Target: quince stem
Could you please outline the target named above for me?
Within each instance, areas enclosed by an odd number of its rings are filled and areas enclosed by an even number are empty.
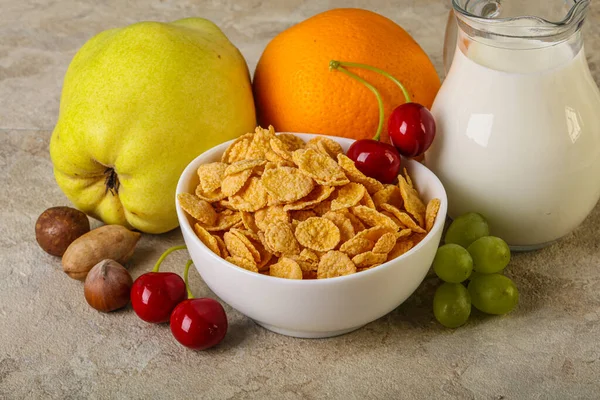
[[[159,270],[160,266],[166,257],[171,253],[175,251],[180,250],[187,249],[187,246],[183,245],[179,245],[181,246],[175,246],[168,249],[161,255],[157,262],[152,270],[152,272],[159,272]]]
[[[117,196],[120,186],[120,182],[117,173],[113,168],[109,167],[104,170],[105,178],[105,195],[110,191],[113,196]]]
[[[188,274],[190,267],[191,266],[193,262],[192,260],[188,260],[185,267],[183,276],[186,287],[188,298],[189,299],[194,299],[194,297],[189,288],[188,279]]]
[[[378,141],[380,140],[380,138],[384,123],[384,107],[382,97],[379,91],[375,87],[365,80],[359,76],[349,71],[342,66],[343,63],[338,61],[332,60],[329,65],[330,71],[335,70],[343,73],[356,80],[364,85],[370,90],[371,90],[376,97],[379,107],[379,122],[377,130],[373,140]]]

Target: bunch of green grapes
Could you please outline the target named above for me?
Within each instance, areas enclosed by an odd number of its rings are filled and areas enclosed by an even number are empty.
[[[510,250],[506,242],[499,238],[489,235],[489,226],[484,217],[476,213],[467,213],[455,219],[449,227],[445,237],[445,244],[439,248],[433,262],[434,271],[444,283],[438,288],[434,296],[433,309],[436,319],[445,327],[456,328],[466,323],[470,315],[472,306],[486,313],[499,315],[511,312],[517,306],[519,294],[512,280],[501,274],[510,261]],[[463,282],[470,280],[466,288]]]

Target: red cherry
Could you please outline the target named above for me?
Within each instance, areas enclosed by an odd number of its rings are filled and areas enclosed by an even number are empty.
[[[223,308],[219,302],[209,298],[199,298],[182,301],[173,311],[170,318],[170,327],[173,335],[179,343],[189,348],[197,350],[203,350],[216,345],[222,341],[227,331],[228,325],[227,317]]]
[[[187,299],[187,294],[185,282],[179,275],[169,272],[150,272],[142,275],[136,279],[132,286],[130,295],[132,306],[135,312],[142,320],[152,323],[161,323],[169,321],[171,313],[178,304]]]
[[[348,150],[347,156],[355,162],[355,166],[363,173],[368,176],[376,179],[383,183],[393,183],[397,177],[400,168],[401,158],[396,148],[389,144],[370,139],[362,139],[354,142]]]
[[[406,157],[414,157],[422,155],[430,146],[435,137],[436,129],[435,121],[429,110],[420,104],[414,103],[406,103],[397,107],[390,116],[388,122],[388,132],[392,143],[398,150],[400,154]]]

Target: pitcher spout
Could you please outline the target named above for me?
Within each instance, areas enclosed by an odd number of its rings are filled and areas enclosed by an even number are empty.
[[[488,37],[531,39],[547,42],[557,42],[568,38],[580,30],[588,11],[590,4],[590,0],[532,0],[528,1],[516,0],[452,0],[453,7],[459,26],[465,31],[469,31]]]

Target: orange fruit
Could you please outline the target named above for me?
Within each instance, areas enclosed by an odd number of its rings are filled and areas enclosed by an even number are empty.
[[[393,21],[371,11],[347,8],[330,10],[312,17],[278,34],[266,47],[256,67],[253,84],[259,122],[263,126],[273,125],[278,131],[305,132],[346,137],[356,139],[372,138],[376,134],[379,118],[378,103],[373,93],[361,83],[340,72],[329,70],[329,62],[333,60],[362,63],[385,70],[403,83],[414,101],[430,108],[440,85],[440,80],[428,56],[408,33]],[[389,79],[378,73],[359,68],[347,68],[373,85],[380,91],[385,107],[385,123],[381,139],[388,142],[387,127],[387,118],[394,108],[405,102],[402,90]]]

